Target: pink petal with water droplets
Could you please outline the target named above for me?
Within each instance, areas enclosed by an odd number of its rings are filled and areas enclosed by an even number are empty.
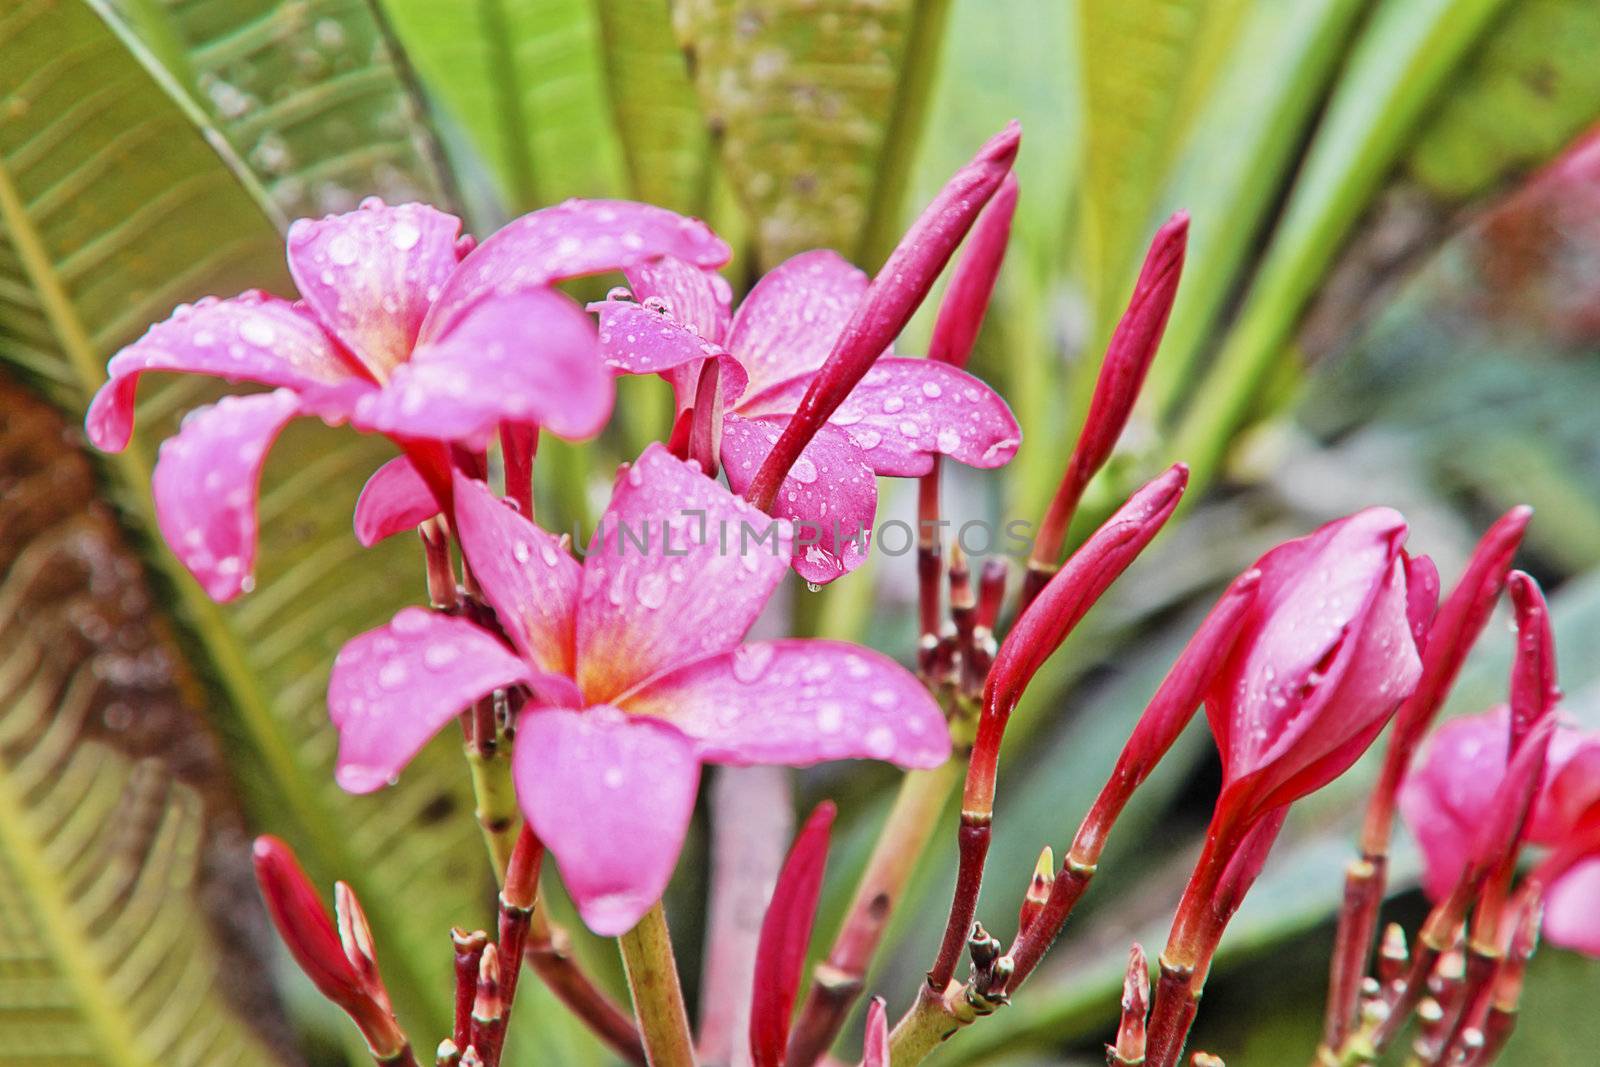
[[[796,523],[793,568],[805,581],[823,585],[860,566],[867,557],[876,509],[877,482],[862,444],[842,429],[826,424],[807,446],[782,483],[773,502],[772,514]],[[783,415],[748,419],[729,414],[724,421],[721,457],[731,488],[743,494],[773,446],[787,420]]]
[[[726,335],[731,317],[732,290],[727,281],[713,270],[702,269],[670,255],[655,260],[636,264],[626,269],[625,276],[636,298],[641,301],[656,299],[664,302],[672,319],[688,327],[707,340],[720,344]]]
[[[746,296],[733,320],[725,344],[749,371],[752,394],[799,375],[812,373],[823,364],[869,285],[867,276],[831,250],[814,250],[791,257],[763,276]]]
[[[437,338],[485,294],[505,295],[584,275],[624,269],[668,254],[700,268],[717,268],[730,259],[730,248],[703,222],[651,205],[629,201],[575,199],[522,216],[496,232],[466,257],[445,287],[424,325],[423,337]]]
[[[364,633],[346,643],[335,660],[328,687],[329,714],[340,738],[335,780],[348,792],[373,792],[395,777],[440,729],[483,695],[518,682],[529,681],[534,673],[527,664],[487,631],[463,619],[408,606],[397,613],[388,625]]]
[[[476,443],[485,441],[501,422],[534,423],[562,438],[581,439],[599,432],[610,416],[615,390],[613,377],[600,360],[594,324],[576,303],[553,289],[534,289],[480,302],[446,334],[418,346],[410,362],[396,368],[385,388],[359,404],[354,422],[358,427],[403,437]]]
[[[578,563],[562,546],[559,540],[497,498],[482,483],[454,473],[456,530],[465,556],[486,598],[516,648],[543,670],[569,676],[574,673],[574,624],[581,571]]]
[[[563,881],[587,926],[601,936],[618,936],[630,930],[663,893],[677,861],[693,809],[700,767],[689,740],[668,724],[633,717],[603,704],[580,713],[533,707],[522,714],[513,751],[513,772],[519,804],[539,838],[555,857]]]
[[[429,307],[457,266],[460,220],[424,204],[410,203],[391,207],[373,199],[354,211],[313,220],[297,219],[289,228],[287,254],[290,270],[301,295],[323,324],[381,378],[408,358]]]
[[[923,359],[885,358],[878,361],[830,418],[829,425],[847,428],[878,475],[916,478],[932,470],[933,456],[942,454],[972,467],[992,468],[1004,465],[1015,455],[1021,436],[1019,425],[1003,399],[979,379],[946,363]],[[768,389],[739,405],[740,415],[792,414],[809,386],[809,377],[797,378]]]
[[[613,496],[584,562],[577,626],[578,682],[590,702],[604,702],[661,670],[736,645],[760,612],[787,569],[790,547],[785,530],[690,464],[673,457],[661,444],[653,444],[617,479]]]
[[[1555,881],[1546,894],[1543,928],[1545,935],[1551,944],[1595,958],[1600,958],[1600,908],[1596,908],[1596,901],[1600,901],[1600,857],[1581,862]]]
[[[867,758],[891,761],[903,767],[926,768],[940,765],[951,753],[944,717],[925,687],[905,668],[877,652],[842,642],[812,639],[787,639],[749,643],[673,670],[618,699],[627,711],[667,720],[695,741],[701,760],[720,763],[808,765],[826,760]]]
[[[428,486],[407,458],[402,456],[389,461],[375,471],[365,484],[355,506],[354,527],[358,541],[367,548],[395,534],[410,531],[439,513],[439,506]]]
[[[86,421],[88,436],[97,448],[118,452],[128,444],[133,424],[135,392],[140,373],[148,371],[187,372],[303,390],[337,385],[356,375],[322,327],[302,307],[254,290],[228,300],[204,299],[175,311],[171,317],[150,327],[143,336],[114,355],[107,366],[108,379],[90,403]]]
[[[282,389],[269,393],[224,398],[217,403],[194,410],[185,419],[179,433],[162,443],[152,481],[158,524],[174,553],[213,599],[222,603],[253,587],[253,569],[257,545],[257,493],[266,452],[285,424],[302,413],[294,391]]]
[[[721,365],[723,395],[729,403],[737,399],[746,389],[747,375],[742,365],[724,350],[695,331],[660,312],[626,300],[611,299],[589,304],[588,310],[599,315],[600,354],[608,366],[621,373],[636,374],[660,373],[673,383],[680,409],[692,403],[692,394],[700,363],[707,358],[716,357]],[[693,374],[677,375],[672,372],[683,367],[692,368]]]

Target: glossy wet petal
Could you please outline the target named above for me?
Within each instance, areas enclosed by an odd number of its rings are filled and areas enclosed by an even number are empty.
[[[949,756],[950,743],[944,717],[924,686],[905,668],[877,652],[843,642],[807,639],[787,639],[750,643],[678,668],[618,700],[628,711],[667,720],[695,741],[700,758],[708,762],[743,764],[779,763],[800,766],[835,759],[878,759],[917,769],[938,766]]]
[[[587,926],[601,936],[617,936],[630,930],[663,893],[677,862],[694,804],[700,768],[690,741],[670,725],[629,716],[611,707],[601,706],[578,712],[533,707],[522,714],[513,751],[513,771],[519,804],[537,834],[555,858],[563,881]]]
[[[598,314],[600,352],[607,365],[622,374],[662,374],[673,384],[681,409],[692,402],[694,382],[701,360],[715,357],[721,362],[723,396],[731,403],[745,391],[747,378],[744,368],[736,359],[695,330],[664,313],[627,300],[609,299],[591,304],[587,309]],[[682,375],[673,373],[684,367],[689,372]]]
[[[668,255],[700,268],[718,268],[730,258],[730,248],[702,222],[652,205],[629,201],[575,199],[522,216],[495,233],[464,259],[445,287],[423,327],[426,339],[441,336],[474,304],[489,295],[503,296],[579,276],[626,269]]]
[[[363,546],[371,546],[393,535],[410,531],[440,512],[432,492],[409,460],[402,455],[384,464],[366,482],[357,501],[354,517],[354,527],[357,538]]]
[[[225,397],[216,404],[197,409],[186,417],[180,432],[162,443],[152,481],[158,524],[173,552],[213,599],[222,603],[253,587],[253,570],[257,547],[257,494],[266,453],[285,424],[302,413],[295,393],[284,389],[242,397]]]
[[[614,398],[614,378],[600,360],[594,324],[576,303],[555,290],[533,289],[480,302],[447,333],[417,347],[411,361],[397,368],[384,389],[359,404],[354,422],[358,427],[405,437],[483,443],[501,422],[534,423],[559,436],[576,439],[595,435],[609,418]]]
[[[934,455],[943,455],[970,466],[994,469],[1013,458],[1022,437],[1018,423],[1003,399],[983,382],[964,371],[944,363],[925,359],[883,358],[875,364],[831,418],[829,425],[846,428],[878,475],[916,477],[930,472]],[[793,413],[806,391],[810,378],[793,379],[748,398],[738,407],[742,415]]]
[[[781,526],[699,472],[698,466],[675,458],[660,444],[653,444],[617,479],[612,498],[584,562],[577,628],[578,681],[590,702],[606,701],[653,674],[686,661],[733,647],[750,627],[787,569],[790,542]]]
[[[396,776],[439,730],[485,693],[532,678],[532,668],[490,633],[462,619],[408,606],[385,625],[348,641],[335,660],[328,688],[329,714],[340,736],[336,780],[345,790],[359,794],[374,791]]]
[[[466,558],[490,606],[518,650],[543,670],[571,676],[574,669],[574,625],[580,578],[580,565],[555,538],[492,494],[484,484],[455,473],[455,509],[457,532]]]
[[[791,257],[763,276],[744,299],[730,326],[726,346],[748,370],[753,394],[798,375],[811,373],[823,364],[868,287],[867,275],[830,250],[814,250]]]
[[[672,319],[683,324],[710,342],[722,343],[730,325],[732,292],[729,282],[713,270],[703,269],[672,256],[665,256],[654,260],[635,264],[624,271],[633,295],[640,301],[656,300],[661,302]]]
[[[876,477],[859,442],[842,429],[828,425],[812,439],[783,482],[773,502],[772,514],[795,523],[794,569],[805,581],[823,585],[860,566],[867,557],[875,516],[877,493]],[[721,459],[731,488],[742,494],[777,440],[786,421],[783,416],[746,419],[730,414],[724,420]]]
[[[1420,846],[1424,861],[1424,886],[1431,899],[1441,900],[1450,892],[1466,866],[1478,826],[1484,821],[1506,769],[1509,715],[1505,707],[1487,713],[1453,720],[1439,728],[1428,744],[1425,754],[1403,784],[1399,794],[1400,811],[1408,828]]]
[[[287,259],[298,290],[320,321],[381,378],[408,358],[426,314],[459,261],[456,246],[461,220],[421,203],[389,206],[373,198],[354,211],[314,219],[299,219],[289,227]]]
[[[302,390],[337,385],[356,375],[322,327],[300,306],[255,290],[226,301],[209,298],[179,308],[166,320],[150,327],[143,336],[114,355],[107,366],[109,379],[92,400],[85,423],[89,437],[94,446],[111,452],[125,448],[132,431],[137,380],[146,371],[188,372]]]

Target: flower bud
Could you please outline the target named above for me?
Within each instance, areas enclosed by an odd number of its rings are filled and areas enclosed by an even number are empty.
[[[783,1067],[793,1005],[801,980],[822,885],[835,806],[826,801],[819,805],[798,833],[781,870],[760,930],[755,966],[750,1018],[750,1048],[753,1067]]]
[[[1015,174],[1007,174],[998,191],[980,216],[958,260],[941,303],[930,341],[928,358],[965,367],[980,329],[1005,255],[1018,196],[1018,184]]]

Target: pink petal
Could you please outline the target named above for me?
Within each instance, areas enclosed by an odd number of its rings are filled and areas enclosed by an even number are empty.
[[[731,317],[732,290],[727,281],[715,271],[702,269],[670,255],[656,260],[638,263],[626,269],[625,275],[636,298],[641,301],[655,299],[663,302],[672,319],[683,324],[708,341],[721,344],[727,333]]]
[[[521,716],[513,752],[513,772],[519,804],[537,835],[554,855],[565,885],[590,929],[603,936],[618,936],[631,929],[664,892],[676,864],[694,805],[700,766],[690,742],[670,725],[630,716],[604,705],[577,712],[532,707]]]
[[[381,379],[408,358],[430,305],[457,266],[460,220],[424,204],[410,203],[391,207],[372,197],[357,210],[316,220],[298,219],[289,228],[287,254],[290,270],[301,295],[323,324]]]
[[[890,1067],[889,1036],[886,1002],[883,997],[873,997],[867,1012],[863,1054],[863,1058],[860,1067]]]
[[[917,768],[938,767],[951,753],[944,717],[924,686],[905,668],[877,652],[842,642],[806,638],[749,643],[675,669],[618,700],[628,711],[669,721],[695,742],[700,759],[717,763],[806,765],[827,760],[871,758]]]
[[[625,300],[609,299],[588,305],[588,311],[599,313],[600,354],[608,366],[621,373],[634,374],[660,373],[671,381],[678,396],[680,410],[692,404],[694,383],[701,361],[713,357],[720,361],[724,396],[731,402],[745,392],[747,375],[742,365],[717,345],[707,340],[699,333],[662,312]],[[687,367],[691,373],[680,376],[672,372]]]
[[[341,384],[356,374],[339,354],[335,343],[312,317],[299,306],[255,290],[228,300],[208,298],[180,307],[166,320],[152,326],[142,337],[113,356],[107,367],[109,378],[91,402],[85,422],[89,438],[100,450],[119,451],[127,446],[133,425],[135,392],[140,373],[147,371],[189,372],[301,390]]]
[[[355,508],[354,525],[357,538],[362,545],[369,547],[393,535],[413,530],[439,513],[439,506],[427,484],[418,473],[408,458],[401,456],[389,461],[375,471],[363,487]]]
[[[650,205],[627,201],[575,199],[522,216],[495,233],[466,258],[447,283],[424,325],[423,337],[436,338],[451,327],[485,292],[504,296],[580,276],[624,269],[668,255],[700,268],[717,268],[730,259],[730,248],[702,222]]]
[[[866,562],[875,515],[877,492],[876,478],[863,449],[847,432],[829,424],[813,438],[790,471],[773,502],[772,515],[796,523],[793,568],[802,578],[814,584],[826,584]],[[786,416],[746,419],[730,414],[724,419],[721,458],[733,491],[743,494],[781,433]]]
[[[328,688],[329,715],[340,736],[336,778],[341,787],[354,794],[374,791],[396,776],[440,729],[484,694],[532,678],[532,669],[490,633],[463,619],[434,613],[419,607],[407,607],[386,625],[347,641],[335,661]]]
[[[289,389],[280,389],[269,393],[227,398],[189,413],[178,434],[162,443],[152,482],[159,528],[176,555],[215,601],[225,602],[252,588],[257,541],[256,499],[266,452],[284,426],[302,412],[297,395]]]
[[[674,458],[661,444],[652,444],[617,480],[611,501],[584,561],[576,636],[579,686],[590,702],[605,702],[652,675],[686,661],[733,647],[753,623],[787,569],[791,549],[784,529],[699,472],[698,466]]]
[[[1422,850],[1424,862],[1424,889],[1436,902],[1448,895],[1466,867],[1477,827],[1486,819],[1497,788],[1505,775],[1508,741],[1508,710],[1503,706],[1483,714],[1453,720],[1441,726],[1433,736],[1422,759],[1405,780],[1398,795],[1401,815]]]
[[[1595,958],[1600,958],[1600,908],[1596,908],[1596,901],[1600,901],[1600,858],[1581,862],[1555,881],[1546,894],[1543,928],[1549,943]]]
[[[748,370],[753,393],[800,375],[808,375],[821,366],[858,305],[869,283],[866,275],[831,250],[816,250],[793,256],[763,276],[744,299],[729,329],[726,346]]]
[[[537,288],[480,301],[447,332],[419,345],[409,362],[397,367],[382,391],[363,400],[353,421],[358,427],[403,437],[464,442],[484,442],[500,422],[535,423],[559,436],[577,439],[595,435],[609,418],[614,398],[614,380],[600,360],[594,324],[575,302],[555,290]]]
[[[519,651],[545,671],[571,676],[574,671],[574,621],[581,574],[579,565],[557,539],[497,498],[482,483],[454,473],[456,530],[465,556],[496,616]]]
[[[1003,399],[979,379],[948,364],[926,359],[881,358],[830,419],[830,425],[846,428],[878,475],[916,478],[932,470],[934,455],[945,455],[970,466],[988,469],[1004,465],[1014,456],[1020,441],[1020,427]],[[806,391],[810,379],[796,378],[749,398],[738,407],[742,415],[793,413]]]

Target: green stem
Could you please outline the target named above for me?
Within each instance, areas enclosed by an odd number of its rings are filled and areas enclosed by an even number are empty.
[[[943,997],[924,983],[919,983],[917,1002],[896,1025],[890,1036],[890,1067],[915,1067],[958,1030],[973,1021],[975,1015],[961,998],[961,987],[953,984]],[[959,1010],[951,1005],[952,1000],[959,1006]]]
[[[683,996],[663,907],[658,901],[633,929],[618,939],[635,1012],[650,1067],[695,1067],[694,1050]]]
[[[485,748],[469,742],[465,749],[476,803],[475,814],[493,863],[497,882],[502,882],[520,829],[521,821],[511,774],[509,745],[498,744]]]

